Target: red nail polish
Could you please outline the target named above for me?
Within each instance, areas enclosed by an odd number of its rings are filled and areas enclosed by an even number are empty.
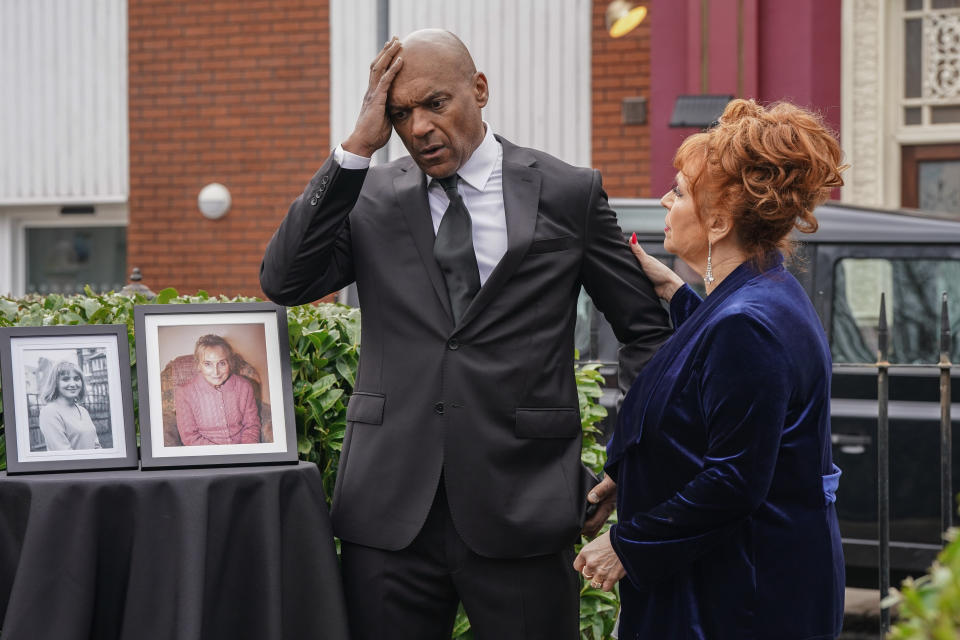
[[[637,244],[637,239],[635,231],[631,236],[630,241],[631,244]]]

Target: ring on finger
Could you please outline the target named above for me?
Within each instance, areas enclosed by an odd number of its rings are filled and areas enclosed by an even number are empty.
[[[593,578],[593,574],[588,574],[585,568],[583,571],[582,569],[582,574],[585,579],[589,580]]]
[[[603,585],[603,581],[601,580],[593,580],[591,583],[591,587],[597,589],[601,588]]]

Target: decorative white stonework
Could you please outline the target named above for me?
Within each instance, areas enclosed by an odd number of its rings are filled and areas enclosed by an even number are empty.
[[[928,15],[924,17],[925,72],[923,79],[923,98],[953,100],[960,98],[960,14],[956,13]]]
[[[884,20],[882,0],[855,0],[844,8],[853,15],[845,14],[843,24],[844,73],[842,78],[844,95],[842,133],[844,149],[850,168],[844,175],[846,185],[842,194],[845,201],[866,206],[882,206],[884,202],[883,176],[884,166],[883,134],[884,130],[884,91],[883,36]]]

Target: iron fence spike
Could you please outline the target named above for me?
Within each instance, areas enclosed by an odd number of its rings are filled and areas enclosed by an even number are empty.
[[[948,307],[948,299],[947,292],[943,292],[942,296],[941,315],[941,324],[940,347],[941,357],[950,352],[951,348],[951,336]]]
[[[885,306],[885,293],[881,292],[879,316],[878,329],[878,362],[886,362],[888,358],[888,348],[889,334]]]

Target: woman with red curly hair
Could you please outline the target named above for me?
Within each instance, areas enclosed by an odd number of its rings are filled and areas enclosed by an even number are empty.
[[[721,639],[835,639],[842,624],[845,574],[834,499],[840,471],[832,462],[830,434],[830,352],[822,326],[805,291],[783,265],[793,229],[810,233],[818,227],[812,211],[842,182],[842,154],[836,140],[813,114],[784,102],[767,109],[747,100],[731,101],[716,127],[688,138],[675,155],[676,185],[660,201],[667,208],[664,247],[703,275],[707,296],[703,300],[673,272],[645,253],[632,237],[632,249],[661,297],[668,302],[676,331],[648,364],[625,398],[614,436],[608,446],[607,476],[595,492],[599,501],[616,493],[619,522],[581,551],[574,564],[598,589],[610,590],[621,578],[620,638]]]

